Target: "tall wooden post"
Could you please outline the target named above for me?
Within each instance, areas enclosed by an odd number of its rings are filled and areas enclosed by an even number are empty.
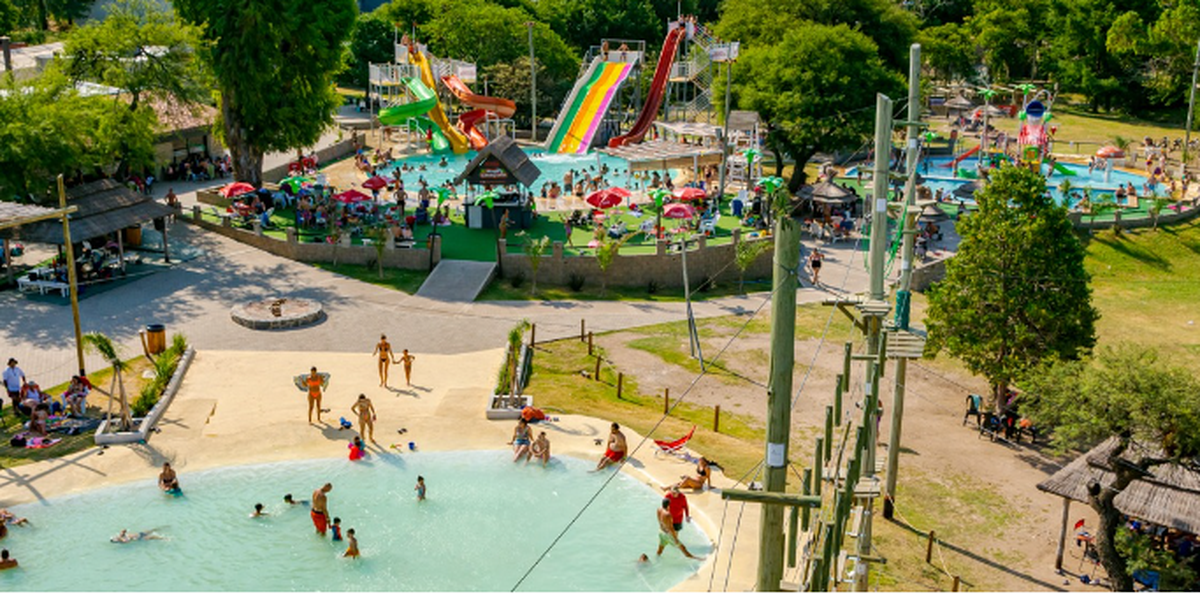
[[[1069,522],[1070,506],[1071,500],[1064,496],[1063,501],[1062,519],[1060,530],[1060,536],[1057,544],[1056,551],[1055,566],[1056,570],[1061,570],[1063,562],[1065,543],[1067,536]]]
[[[65,212],[62,216],[62,221],[67,270],[76,346],[77,361],[80,376],[86,375],[82,341],[82,337],[78,299],[78,289],[75,258],[70,232],[69,216]],[[58,174],[57,179],[57,185],[60,209],[67,209],[67,202],[63,174]]]
[[[770,373],[768,390],[767,451],[764,473],[764,490],[769,493],[782,493],[786,490],[795,336],[795,311],[800,249],[800,225],[785,211],[775,216],[775,264],[773,277]],[[779,591],[783,570],[784,545],[782,525],[784,512],[781,507],[768,505],[762,510],[759,547],[760,555],[756,584],[759,591]],[[773,195],[768,202],[775,202]],[[775,191],[787,191],[781,188]]]

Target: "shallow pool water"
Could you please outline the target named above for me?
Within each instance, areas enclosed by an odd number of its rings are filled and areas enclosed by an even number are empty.
[[[550,468],[514,466],[507,451],[375,455],[363,464],[335,459],[236,467],[181,475],[184,497],[166,497],[150,480],[19,506],[12,511],[30,518],[33,527],[14,527],[3,544],[22,564],[18,570],[0,572],[0,590],[161,590],[343,591],[372,590],[502,591],[511,589],[607,477],[606,473],[589,474],[592,463],[565,457],[555,459]],[[656,512],[661,495],[628,475],[617,476],[520,587],[524,590],[644,591],[669,589],[697,570],[700,564],[671,549],[650,565],[636,563],[640,552],[653,556],[657,541]],[[307,501],[315,487],[331,481],[330,510],[345,529],[356,528],[363,557],[356,560],[340,558],[345,545],[316,536],[306,508],[282,504],[285,492]],[[114,545],[108,539],[124,528],[136,531],[157,528],[167,539]],[[712,551],[709,539],[691,523],[681,532],[684,543],[697,555]],[[426,478],[429,500],[418,504],[413,490],[418,474]],[[267,504],[268,517],[249,518],[256,502]]]
[[[1089,173],[1087,166],[1070,163],[1059,163],[1076,175],[1070,176],[1056,171],[1047,178],[1047,186],[1055,200],[1062,204],[1063,198],[1059,188],[1064,180],[1069,180],[1073,189],[1071,193],[1088,189],[1093,197],[1106,194],[1113,194],[1118,184],[1125,185],[1132,183],[1140,196],[1146,196],[1143,185],[1148,179],[1144,176],[1114,169],[1106,181],[1103,169],[1097,169]],[[945,166],[953,160],[949,157],[933,157],[922,160],[918,171],[926,180],[926,185],[934,192],[941,188],[945,192],[951,192],[959,186],[975,180],[964,178],[953,178],[953,168]],[[976,171],[978,163],[976,159],[970,158],[959,162],[958,167],[960,171]],[[858,167],[848,169],[845,175],[853,178],[857,173]],[[1158,186],[1158,193],[1163,194],[1166,189],[1161,182]]]
[[[591,167],[592,175],[604,164],[610,169],[606,179],[611,185],[633,188],[635,181],[629,178],[627,161],[596,152],[583,155],[547,153],[539,149],[525,149],[541,173],[533,189],[540,192],[542,184],[553,181],[562,182],[563,175],[572,170],[579,172]],[[410,192],[419,187],[419,180],[424,179],[432,186],[444,184],[461,174],[476,153],[470,152],[462,155],[443,155],[421,154],[407,157],[395,161],[381,169],[381,173],[388,175],[403,163],[418,168],[425,165],[425,171],[412,171],[401,174]],[[440,165],[444,157],[446,165]],[[672,170],[672,175],[678,174]]]

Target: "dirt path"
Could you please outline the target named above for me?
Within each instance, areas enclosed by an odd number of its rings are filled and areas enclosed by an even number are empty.
[[[1062,462],[1027,444],[1011,445],[979,438],[978,432],[961,422],[967,393],[986,393],[987,384],[942,362],[917,361],[909,366],[897,500],[898,522],[890,522],[877,515],[874,544],[889,562],[878,569],[877,588],[888,590],[951,589],[950,573],[963,577],[964,589],[1023,591],[1074,590],[1090,589],[1072,576],[1056,575],[1053,566],[1062,514],[1061,499],[1038,492],[1035,485],[1057,470]],[[643,393],[657,393],[666,388],[679,395],[697,376],[698,362],[689,358],[687,333],[664,332],[659,327],[643,332],[633,329],[596,338],[616,367],[637,379]],[[702,378],[687,396],[687,402],[745,414],[765,425],[768,334],[744,332],[721,356],[719,369]],[[794,387],[805,382],[793,414],[793,459],[808,460],[824,418],[825,406],[832,403],[837,374],[842,370],[842,343],[848,335],[834,332],[824,344],[812,338],[796,341]],[[730,339],[738,324],[703,324],[701,343],[707,359],[713,357]],[[885,459],[894,381],[890,365],[882,394],[885,413],[881,428],[879,459]],[[931,564],[924,564],[925,530],[935,530],[943,543]],[[1069,541],[1063,567],[1072,573],[1080,568],[1080,551]],[[1070,513],[1071,524],[1084,517],[1093,526],[1096,518],[1083,505],[1073,504]],[[860,387],[844,400],[845,415],[857,416]],[[1095,574],[1090,564],[1083,564],[1083,573]],[[861,364],[851,372],[861,378]]]

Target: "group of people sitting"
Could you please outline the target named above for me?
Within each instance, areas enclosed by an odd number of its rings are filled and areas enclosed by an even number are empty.
[[[18,366],[16,360],[10,358],[3,374],[3,380],[15,414],[26,419],[24,432],[13,437],[20,437],[19,441],[27,441],[27,438],[45,438],[49,435],[53,421],[70,415],[84,416],[87,408],[87,398],[93,387],[90,381],[84,376],[74,376],[58,399],[42,389],[36,381],[29,381]]]
[[[199,154],[191,154],[181,162],[173,162],[164,169],[162,178],[168,181],[205,181],[219,178],[224,180],[232,171],[231,158],[227,155],[213,159]]]
[[[548,465],[550,458],[550,443],[545,431],[540,431],[537,437],[533,438],[533,429],[530,425],[546,421],[547,419],[543,411],[527,405],[522,411],[522,416],[518,421],[509,444],[513,447],[514,454],[513,463],[520,462],[523,458],[527,465],[530,461],[539,460],[544,467]]]

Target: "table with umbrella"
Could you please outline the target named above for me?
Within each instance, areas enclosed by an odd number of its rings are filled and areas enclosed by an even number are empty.
[[[604,211],[619,206],[629,198],[631,194],[627,189],[618,187],[608,187],[590,193],[585,199],[586,203],[598,210]],[[618,237],[624,234],[624,228],[615,225],[607,231],[609,235]],[[601,225],[609,217],[601,212],[592,216],[594,224]]]
[[[255,192],[256,188],[251,184],[244,182],[233,182],[221,188],[219,193],[225,198],[234,198],[234,197]]]
[[[1096,155],[1099,158],[1104,160],[1105,164],[1105,183],[1110,183],[1110,175],[1113,168],[1113,161],[1116,159],[1122,159],[1126,157],[1126,153],[1121,149],[1115,146],[1107,145],[1097,150]]]

